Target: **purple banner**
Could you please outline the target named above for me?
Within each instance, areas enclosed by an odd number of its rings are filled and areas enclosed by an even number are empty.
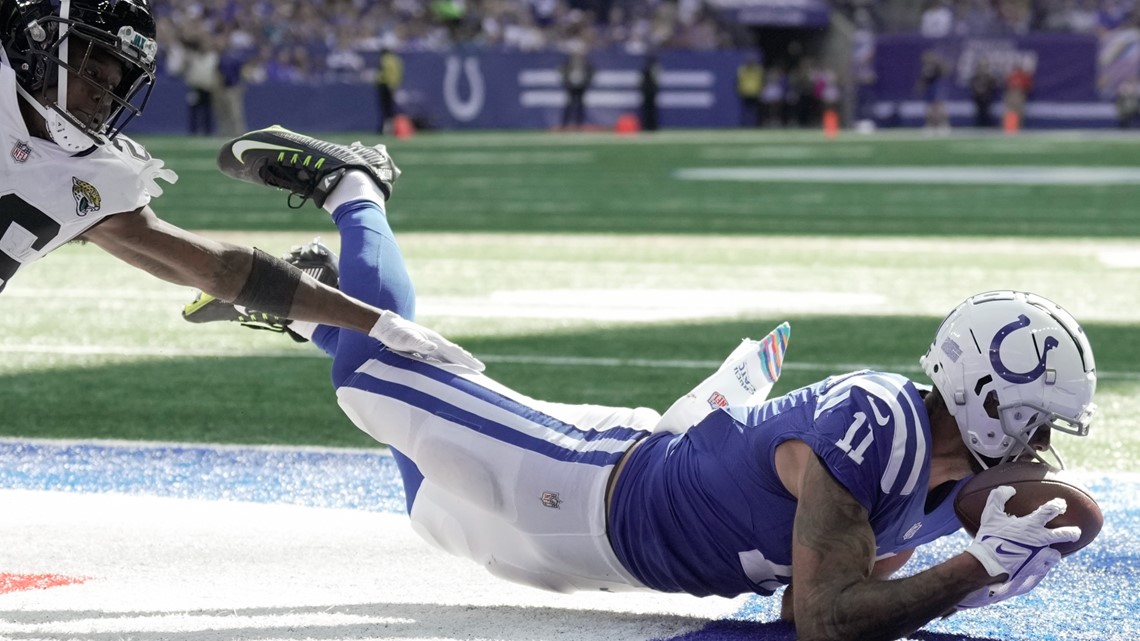
[[[876,83],[865,90],[872,94],[874,119],[881,125],[922,125],[928,101],[935,97],[942,99],[953,124],[971,124],[975,110],[970,91],[970,81],[981,64],[987,65],[996,78],[998,89],[991,112],[999,116],[1002,110],[1001,99],[1006,80],[1015,67],[1020,66],[1032,75],[1032,87],[1028,94],[1023,123],[1026,127],[1099,127],[1115,125],[1115,107],[1098,92],[1098,40],[1093,36],[1078,34],[1036,34],[1020,37],[959,38],[931,39],[916,35],[881,36],[877,39],[875,55]],[[940,61],[944,72],[933,87],[924,87],[920,81],[924,58],[928,61],[933,57]]]
[[[566,57],[556,53],[454,52],[450,53],[405,53],[405,82],[398,94],[401,110],[423,126],[442,129],[547,129],[560,127],[567,98],[558,69]],[[746,53],[737,51],[691,52],[660,52],[657,101],[662,128],[706,128],[735,127],[740,121],[740,107],[735,90],[736,70]],[[267,83],[248,87],[245,96],[246,119],[250,129],[276,123],[306,131],[375,130],[379,111],[376,87],[370,84],[335,83],[309,84]],[[584,99],[587,127],[612,128],[621,114],[638,114],[642,101],[640,71],[646,60],[641,56],[599,53],[589,56],[595,75]],[[131,132],[180,133],[187,131],[188,109],[185,102],[186,87],[178,78],[162,77],[144,116],[131,124]]]

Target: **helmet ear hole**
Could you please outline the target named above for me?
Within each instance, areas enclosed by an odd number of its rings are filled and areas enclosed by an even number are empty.
[[[989,417],[995,419],[999,419],[999,411],[1000,403],[996,391],[991,390],[987,395],[983,403],[983,408]]]

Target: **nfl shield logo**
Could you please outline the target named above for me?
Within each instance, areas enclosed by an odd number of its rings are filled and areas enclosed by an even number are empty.
[[[22,141],[17,141],[11,151],[11,157],[17,162],[23,163],[30,157],[31,147],[26,143]]]
[[[709,396],[708,403],[710,408],[714,409],[726,407],[728,404],[727,398],[721,393],[715,391]]]
[[[543,505],[549,508],[559,509],[560,505],[562,501],[557,492],[544,491],[541,495],[541,500]]]

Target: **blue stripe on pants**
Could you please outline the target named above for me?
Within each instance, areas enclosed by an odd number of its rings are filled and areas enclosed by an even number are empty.
[[[415,318],[415,293],[401,253],[381,204],[367,200],[358,200],[343,204],[334,211],[332,218],[340,233],[340,290],[350,296],[381,309],[391,310],[408,319]],[[377,341],[361,333],[321,325],[314,333],[312,342],[333,357],[332,378],[334,388],[340,387],[371,355],[383,349]],[[423,478],[413,462],[401,453],[390,447],[403,479],[409,513]]]

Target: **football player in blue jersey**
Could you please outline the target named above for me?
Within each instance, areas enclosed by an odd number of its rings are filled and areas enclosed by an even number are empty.
[[[953,500],[966,479],[987,467],[1050,452],[1052,431],[1086,435],[1094,409],[1095,368],[1090,345],[1073,317],[1045,298],[1021,292],[988,292],[964,301],[945,318],[921,363],[935,384],[931,390],[897,374],[864,370],[835,376],[759,404],[727,405],[678,430],[660,430],[661,415],[650,409],[558,404],[529,398],[484,376],[482,363],[430,330],[413,324],[416,296],[384,210],[390,187],[371,172],[350,171],[314,201],[331,215],[341,237],[340,259],[319,243],[300,249],[290,257],[349,294],[393,314],[394,325],[423,342],[381,345],[362,334],[311,323],[288,322],[287,329],[333,356],[332,376],[341,408],[359,428],[390,446],[402,475],[412,527],[423,538],[448,552],[472,559],[502,578],[556,591],[648,589],[697,595],[772,594],[783,586],[783,618],[794,621],[799,639],[896,639],[958,608],[980,607],[1030,591],[1061,557],[1050,545],[1076,540],[1079,529],[1044,525],[1066,508],[1053,500],[1023,518],[1004,513],[1010,487],[992,491],[974,540],[960,554],[911,576],[891,578],[918,546],[959,530]],[[238,179],[304,194],[308,184],[278,148],[319,149],[324,143],[275,127],[246,134],[224,145],[218,157],[222,172]],[[191,321],[201,308],[196,302],[184,311]]]
[[[0,131],[10,150],[0,162],[0,289],[6,287],[20,268],[72,240],[90,241],[123,261],[165,280],[201,289],[219,298],[273,314],[339,325],[363,332],[393,329],[388,321],[380,324],[381,310],[352,299],[306,275],[292,265],[254,249],[202,238],[159,219],[148,203],[163,192],[157,179],[173,182],[177,176],[120,131],[130,119],[141,112],[154,80],[157,51],[154,17],[146,0],[0,0]],[[325,182],[317,186],[315,171],[300,195],[317,199],[348,166],[370,173],[387,190],[396,172],[384,155],[363,147],[325,144],[297,162],[320,168]]]

